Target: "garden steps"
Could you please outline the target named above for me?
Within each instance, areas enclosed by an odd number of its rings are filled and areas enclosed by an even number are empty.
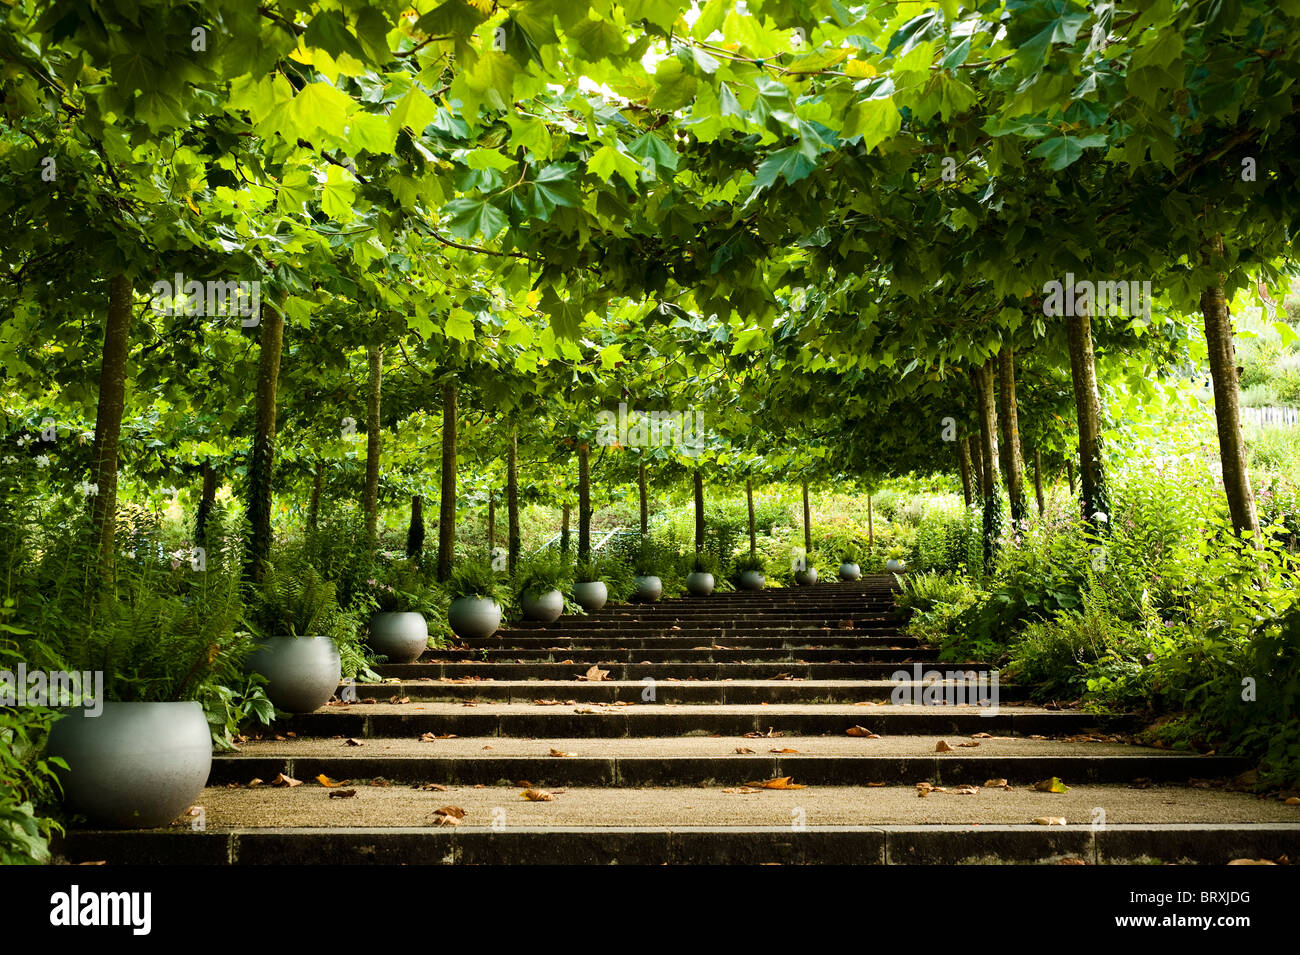
[[[1245,761],[1146,748],[1122,742],[1135,720],[1023,704],[1018,688],[1000,685],[997,712],[976,706],[892,704],[896,670],[989,670],[985,664],[935,663],[932,651],[897,633],[888,577],[858,583],[667,601],[510,629],[478,646],[427,652],[418,663],[379,665],[386,682],[346,688],[381,702],[331,705],[281,721],[238,753],[218,755],[202,799],[204,831],[183,819],[168,831],[71,833],[56,849],[69,861],[260,863],[925,862],[1208,861],[1300,855],[1300,809],[1213,784],[1187,785],[1190,780],[1229,780],[1247,768]],[[783,777],[808,788],[727,793],[748,783]],[[450,805],[466,809],[461,826],[438,826],[435,809]],[[304,783],[290,788],[245,785],[255,776],[269,783],[282,773]],[[1031,784],[1056,775],[1068,785],[1065,793],[1037,792]],[[551,791],[549,802],[524,799],[523,784]],[[605,681],[578,680],[593,663],[609,673]],[[921,781],[951,790],[917,798]],[[853,726],[867,727],[880,738],[846,735]],[[1068,819],[1066,827],[1033,823],[1048,816]],[[1097,808],[1107,811],[1106,827],[1094,829]],[[983,787],[991,779],[1007,779],[1012,789]],[[655,702],[644,702],[647,678],[653,681]],[[319,775],[348,786],[323,787]]]

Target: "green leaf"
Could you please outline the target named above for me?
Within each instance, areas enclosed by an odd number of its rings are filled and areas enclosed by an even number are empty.
[[[339,139],[344,138],[350,112],[355,108],[354,100],[327,82],[315,82],[304,87],[295,97],[289,107],[288,118],[298,137],[310,139],[316,129]]]
[[[607,144],[603,146],[588,160],[587,167],[588,171],[606,182],[610,182],[615,174],[621,175],[633,189],[637,187],[641,170],[640,164],[632,157]]]
[[[645,161],[652,163],[652,170],[656,172],[660,167],[674,172],[677,168],[678,154],[663,139],[651,132],[647,131],[628,146],[628,152],[632,155]]]
[[[437,107],[423,91],[413,87],[397,102],[389,116],[389,122],[395,135],[404,126],[409,127],[413,135],[420,136],[437,115]]]
[[[323,11],[316,14],[307,27],[303,39],[308,47],[322,49],[336,59],[342,53],[363,61],[367,58],[359,40],[348,30],[346,21],[341,13],[334,11]]]
[[[462,308],[453,308],[449,314],[443,329],[444,336],[459,341],[466,342],[475,340],[475,325],[473,317],[469,312]]]
[[[891,98],[862,100],[855,103],[846,116],[844,126],[840,132],[840,137],[849,142],[861,136],[863,148],[870,151],[882,142],[899,132],[901,128],[901,115]]]
[[[453,235],[461,239],[469,239],[480,233],[486,240],[493,238],[507,226],[507,217],[502,211],[484,200],[461,198],[448,203],[444,208],[444,213],[450,216],[449,228]]]

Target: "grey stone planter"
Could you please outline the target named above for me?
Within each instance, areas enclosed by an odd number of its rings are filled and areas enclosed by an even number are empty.
[[[894,558],[889,558],[886,562],[886,571],[902,571],[906,569],[906,560]]]
[[[69,770],[59,770],[67,809],[85,815],[93,824],[117,828],[150,828],[168,825],[198,799],[208,779],[212,760],[211,734],[199,702],[137,703],[108,702],[98,717],[86,717],[83,709],[72,709],[50,729],[47,754],[65,759]]]
[[[604,581],[575,582],[573,591],[575,601],[588,612],[593,612],[602,608],[608,600],[608,590]]]
[[[657,576],[651,575],[636,575],[634,597],[639,602],[655,602],[662,596],[663,588],[661,579]]]
[[[341,663],[338,648],[331,638],[323,636],[304,636],[300,637],[270,637],[249,655],[247,670],[264,675],[268,679],[267,696],[277,708],[293,713],[309,713],[324,705],[338,689],[341,673]]]
[[[838,570],[838,575],[842,581],[855,581],[860,580],[862,575],[860,565],[854,562],[850,562],[846,561],[841,564]]]
[[[467,596],[454,599],[450,604],[448,616],[448,623],[455,634],[463,639],[479,639],[489,637],[499,629],[502,613],[500,605],[494,599]]]
[[[685,583],[688,591],[695,596],[706,596],[711,594],[715,587],[714,574],[696,571],[687,575]]]
[[[750,591],[756,591],[763,590],[766,582],[764,574],[758,571],[750,570],[741,572],[737,580],[737,585],[739,589]]]
[[[380,612],[372,618],[367,643],[377,653],[384,655],[389,663],[414,663],[428,646],[428,627],[423,615],[415,612]]]
[[[817,570],[813,567],[808,567],[806,570],[794,572],[794,577],[795,583],[800,586],[810,586],[816,583],[817,579]]]
[[[552,623],[562,615],[564,608],[564,600],[562,592],[556,588],[539,595],[525,593],[521,595],[521,608],[526,619],[546,623]]]

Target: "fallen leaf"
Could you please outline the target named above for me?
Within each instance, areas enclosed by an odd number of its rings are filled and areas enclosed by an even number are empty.
[[[375,787],[391,787],[391,781],[383,777],[375,777],[369,781],[369,785]]]
[[[1067,825],[1067,820],[1063,817],[1038,817],[1033,820],[1034,824],[1043,825],[1058,825],[1063,826]]]
[[[435,814],[447,815],[459,819],[464,818],[466,814],[466,810],[460,807],[454,806],[445,806],[435,810]]]
[[[1004,778],[987,779],[984,784],[984,788],[998,788],[1009,789],[1008,781]]]
[[[756,751],[747,747],[736,747],[735,753],[744,755],[749,754],[755,754]]]
[[[1067,792],[1069,787],[1064,784],[1056,777],[1052,777],[1049,779],[1038,782],[1033,785],[1033,789],[1040,792],[1059,793]]]
[[[347,738],[344,743],[345,746],[359,747],[364,745],[363,743],[354,738]]]
[[[936,746],[935,752],[953,752],[953,747],[944,740],[940,740]]]
[[[337,788],[343,784],[332,780],[324,774],[321,774],[316,777],[316,781],[320,783],[323,786],[329,788]]]
[[[887,783],[883,781],[874,781],[870,782],[866,782],[866,786],[872,788],[883,787],[887,785]]]
[[[609,671],[600,669],[597,665],[592,665],[586,672],[585,676],[578,676],[577,679],[595,682],[600,682],[608,679]]]
[[[880,738],[880,736],[866,728],[859,725],[855,725],[846,731],[846,734],[851,737],[874,739]]]
[[[357,790],[353,788],[347,789],[336,789],[328,793],[328,798],[351,798],[357,796]]]
[[[964,795],[968,794],[973,795],[978,793],[978,787],[969,785],[956,788],[951,791],[955,794]]]
[[[553,699],[537,699],[533,701],[534,705],[548,706],[555,705],[561,705],[561,701]]]
[[[301,781],[287,776],[281,772],[272,782],[272,785],[280,787],[287,787],[291,788],[301,785]]]
[[[768,751],[771,753],[780,754],[794,754],[799,753],[798,749],[788,748],[778,749],[774,748]]]
[[[763,789],[747,786],[743,786],[741,787],[731,787],[722,789],[723,793],[732,794],[752,794],[761,792]]]
[[[1292,796],[1287,798],[1284,802],[1287,805],[1300,805],[1300,797]]]
[[[579,755],[576,753],[568,752],[564,752],[554,748],[551,748],[549,752],[549,756],[554,757],[573,757]]]
[[[259,778],[253,778],[247,785],[251,788],[259,786],[264,784],[263,780]]]
[[[448,787],[444,785],[433,783],[427,783],[417,787],[422,790],[427,791],[435,791],[444,792],[448,790]]]
[[[392,704],[406,704],[410,703],[410,697],[400,697],[396,696],[391,697],[389,701]]]
[[[963,742],[958,744],[959,747],[964,747],[968,748],[973,747],[977,747],[980,745],[979,741],[975,741],[971,741]]]
[[[984,732],[972,734],[971,739],[989,739],[993,738],[991,734]]]
[[[1260,860],[1243,858],[1231,860],[1227,865],[1275,865],[1278,864],[1270,860],[1258,859]]]
[[[795,784],[791,782],[792,777],[778,777],[766,781],[748,782],[744,785],[750,787],[758,787],[762,789],[783,790],[808,788],[804,784]]]
[[[436,826],[456,826],[460,824],[460,819],[455,816],[436,813],[433,818],[433,824]]]
[[[439,740],[457,738],[456,734],[435,734],[431,732],[426,732],[420,737],[420,741],[435,741]]]
[[[521,794],[523,798],[532,801],[551,801],[554,796],[550,793],[545,791],[534,789],[527,789]]]

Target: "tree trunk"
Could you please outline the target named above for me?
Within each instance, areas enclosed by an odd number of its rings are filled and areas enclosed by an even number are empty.
[[[1215,401],[1215,411],[1224,489],[1234,530],[1239,537],[1250,533],[1253,546],[1260,547],[1260,528],[1247,467],[1247,450],[1242,436],[1237,365],[1233,340],[1233,329],[1224,289],[1224,276],[1219,274],[1216,283],[1206,287],[1201,296],[1206,341]],[[1222,236],[1215,234],[1202,254],[1202,264],[1211,265],[1211,256],[1221,258],[1224,250]]]
[[[695,549],[696,554],[704,552],[705,540],[704,491],[702,473],[698,468],[693,473],[694,497]]]
[[[570,548],[570,504],[566,502],[562,506],[562,521],[560,545],[561,552],[567,554]]]
[[[982,501],[983,497],[983,483],[984,465],[983,444],[980,434],[975,434],[969,439],[971,448],[973,448],[972,459],[972,492],[975,499]]]
[[[1012,343],[1007,341],[998,355],[1000,449],[1010,506],[1010,514],[1013,522],[1018,525],[1025,521],[1027,508],[1024,484],[1024,468],[1018,421],[1018,409],[1015,391],[1014,352]]]
[[[377,542],[378,500],[378,488],[382,439],[380,419],[380,409],[382,378],[382,347],[378,345],[368,346],[368,362],[367,447],[363,505],[367,538],[373,548]]]
[[[746,484],[747,505],[748,517],[748,530],[751,556],[756,555],[756,534],[752,486],[752,479],[747,479]]]
[[[276,430],[276,407],[284,331],[283,303],[287,295],[281,297],[279,308],[263,309],[261,321],[261,339],[256,398],[256,424],[248,476],[250,534],[246,570],[247,578],[260,583],[271,551],[274,457]]]
[[[1041,451],[1035,446],[1034,455],[1034,476],[1035,494],[1038,514],[1040,518],[1044,515],[1044,496],[1042,480],[1042,470]]]
[[[307,522],[308,528],[314,531],[318,528],[319,507],[322,493],[323,478],[321,461],[317,460],[314,464],[314,470],[308,507]]]
[[[508,570],[512,576],[515,572],[521,555],[521,539],[518,488],[517,435],[517,424],[512,423],[507,458],[507,502],[508,534]]]
[[[958,452],[964,500],[967,509],[972,505],[972,488],[971,459],[969,437],[963,437],[958,443]]]
[[[1093,516],[1099,514],[1110,515],[1105,490],[1100,429],[1101,413],[1089,316],[1085,314],[1067,320],[1069,350],[1079,438],[1079,471],[1081,490],[1081,510],[1085,522],[1095,528],[1105,527],[1105,522]]]
[[[125,409],[126,362],[129,349],[131,323],[133,315],[133,287],[130,279],[123,273],[110,278],[108,312],[105,327],[92,462],[92,481],[98,487],[91,508],[93,546],[99,557],[101,571],[111,577],[114,554],[119,447],[122,419]]]
[[[999,484],[999,450],[997,444],[997,416],[994,398],[994,372],[992,359],[973,373],[973,380],[975,384],[980,431],[982,473],[981,480],[982,507],[983,549],[985,569],[991,568],[1002,532],[1001,498]]]
[[[495,526],[495,498],[494,493],[489,494],[487,517],[487,540],[489,552],[493,551],[496,545]]]
[[[408,558],[418,561],[422,556],[425,538],[425,526],[423,516],[423,501],[421,495],[413,495],[411,505],[411,511],[406,544],[406,553]]]
[[[457,440],[458,417],[457,412],[457,391],[453,382],[443,385],[443,424],[441,482],[439,512],[439,542],[436,569],[437,578],[444,581],[449,578],[454,558],[457,504],[456,498]]]
[[[1066,462],[1068,485],[1072,497],[1076,492],[1076,482],[1073,461],[1071,458],[1067,458]]]
[[[201,467],[202,484],[201,489],[201,494],[195,517],[195,546],[206,546],[208,534],[208,524],[214,507],[217,488],[217,472],[213,467],[209,458],[205,457]]]
[[[808,483],[806,479],[802,483],[802,497],[803,519],[804,543],[804,551],[805,561],[810,557],[812,547],[810,517],[810,509]]]
[[[872,495],[868,493],[867,500],[867,519],[868,529],[869,549],[874,549],[874,533],[873,506]]]
[[[638,470],[638,487],[640,511],[640,532],[643,538],[648,532],[648,499],[647,468],[644,462],[640,462]]]
[[[578,445],[579,475],[579,517],[577,558],[580,563],[590,560],[591,554],[590,530],[591,516],[589,469],[589,446],[585,441]]]

